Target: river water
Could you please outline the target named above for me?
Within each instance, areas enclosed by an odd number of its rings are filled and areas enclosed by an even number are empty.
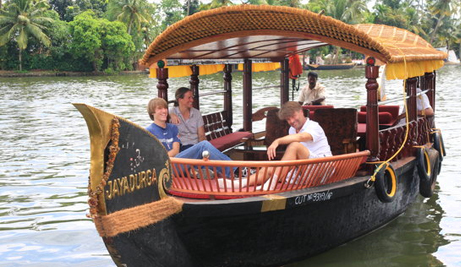
[[[142,126],[150,124],[146,111],[147,100],[157,95],[156,80],[142,75],[107,77],[78,77],[0,78],[0,134],[3,146],[0,152],[0,266],[114,266],[108,253],[91,220],[85,216],[88,212],[87,191],[89,160],[89,140],[87,127],[80,114],[70,103],[86,103],[126,118]],[[437,127],[442,129],[447,153],[437,185],[436,192],[430,200],[421,198],[402,215],[386,226],[368,235],[305,261],[288,265],[292,267],[317,266],[461,266],[461,173],[459,165],[461,158],[460,88],[461,66],[444,66],[438,73],[436,119]],[[358,107],[366,102],[363,68],[345,71],[329,71],[319,72],[321,82],[327,86],[327,102],[337,107]],[[271,87],[278,84],[279,74],[274,72],[254,74],[254,110],[267,105],[279,105],[278,89]],[[233,78],[234,129],[241,127],[241,74],[236,73]],[[209,76],[200,81],[201,92],[211,92],[222,89],[221,74]],[[215,94],[208,96],[212,101],[201,101],[201,110],[205,114],[222,108],[222,96]],[[401,98],[402,81],[393,81],[386,86],[390,98]],[[188,85],[188,78],[169,79],[170,88]],[[255,131],[263,128],[263,124],[254,126]],[[307,83],[305,76],[300,84]]]

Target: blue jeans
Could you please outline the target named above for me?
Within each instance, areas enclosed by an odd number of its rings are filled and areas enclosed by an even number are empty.
[[[228,156],[224,154],[213,146],[211,143],[205,140],[200,142],[185,150],[176,155],[177,158],[201,159],[203,159],[202,154],[203,151],[208,151],[210,156],[209,157],[210,160],[231,160]],[[225,176],[227,177],[231,177],[230,168],[226,166],[225,171]],[[218,173],[222,173],[222,168],[217,168]]]

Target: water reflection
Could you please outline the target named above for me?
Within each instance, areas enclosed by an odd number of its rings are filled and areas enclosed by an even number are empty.
[[[91,221],[87,217],[87,188],[89,161],[89,141],[87,127],[79,112],[72,106],[71,102],[83,102],[126,118],[142,126],[150,124],[150,120],[146,114],[146,104],[149,99],[156,96],[156,81],[143,76],[86,77],[0,78],[0,134],[3,146],[0,152],[0,237],[0,261],[2,266],[69,266],[114,266]],[[460,177],[458,162],[461,157],[461,126],[456,122],[461,110],[459,103],[461,93],[456,82],[461,75],[461,66],[444,67],[439,73],[437,117],[437,124],[443,131],[448,156],[444,161],[437,192],[431,200],[413,205],[406,213],[385,227],[365,237],[313,258],[290,266],[335,266],[339,263],[349,266],[418,266],[461,265],[460,248],[461,225],[460,194],[461,182],[455,178]],[[362,68],[348,71],[334,72],[319,72],[320,81],[327,86],[327,103],[337,107],[358,107],[365,103],[364,81]],[[254,84],[253,111],[265,106],[279,106],[279,90],[271,86],[279,84],[279,73],[254,73]],[[233,80],[233,105],[236,116],[234,129],[239,129],[242,125],[241,113],[242,105],[241,87],[242,73],[235,73]],[[222,87],[222,74],[215,74],[200,81],[201,93],[220,91]],[[222,95],[213,94],[208,102],[203,101],[201,107],[203,114],[222,108]],[[175,89],[188,84],[188,78],[169,79],[170,88]],[[392,82],[389,91],[398,94],[401,90],[401,82]],[[254,126],[256,130],[265,128],[262,124]],[[170,91],[169,98],[173,100],[174,90]],[[300,84],[305,85],[305,76]]]
[[[340,262],[342,266],[441,266],[444,264],[432,254],[440,247],[449,243],[440,232],[442,228],[439,226],[443,213],[443,209],[438,203],[438,199],[436,194],[431,200],[423,201],[422,197],[418,197],[418,201],[414,204],[401,216],[387,225],[366,236],[351,242],[332,250],[301,262],[289,265],[286,267],[323,266],[337,266]]]

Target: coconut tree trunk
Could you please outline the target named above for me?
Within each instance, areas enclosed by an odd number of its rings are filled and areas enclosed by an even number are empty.
[[[22,49],[19,49],[19,70],[22,71]]]

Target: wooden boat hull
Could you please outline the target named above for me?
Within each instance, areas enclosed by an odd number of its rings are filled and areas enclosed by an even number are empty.
[[[272,196],[220,201],[196,202],[185,202],[182,212],[154,225],[104,240],[106,244],[114,249],[115,255],[121,262],[131,266],[278,266],[320,253],[363,235],[387,223],[403,212],[417,197],[419,179],[414,176],[415,163],[410,162],[398,170],[399,174],[398,192],[393,202],[384,204],[377,198],[374,188],[367,189],[363,185],[369,177],[358,177],[349,181],[314,189],[304,190]],[[264,211],[271,198],[286,201],[285,207],[281,206],[279,210]]]
[[[392,202],[386,203],[379,200],[374,187],[368,188],[364,185],[370,176],[355,177],[344,181],[312,188],[263,196],[226,200],[198,200],[173,197],[165,193],[171,185],[170,163],[165,150],[159,141],[141,128],[120,118],[84,105],[76,105],[84,116],[90,129],[92,153],[92,167],[90,173],[90,208],[91,214],[113,260],[119,266],[275,266],[303,259],[327,250],[359,237],[387,223],[400,214],[414,201],[419,192],[419,180],[415,158],[410,157],[407,161],[394,168],[397,178],[397,190]],[[142,179],[134,178],[136,183],[123,177],[131,177],[133,172],[138,173],[144,169],[153,171]],[[105,161],[102,179],[96,171],[100,156]],[[92,190],[98,182],[103,189],[99,191],[97,202]],[[122,148],[114,160],[112,155],[114,143]],[[133,171],[133,156],[140,160]],[[109,132],[110,125],[120,125],[115,131]],[[438,153],[432,147],[431,158],[438,157]],[[143,209],[146,205],[154,207],[155,211]],[[162,200],[172,204],[160,206]],[[117,233],[112,228],[122,229]]]
[[[320,65],[310,64],[304,67],[305,70],[333,70],[350,69],[354,68],[356,64],[354,63],[346,64],[330,64]]]

